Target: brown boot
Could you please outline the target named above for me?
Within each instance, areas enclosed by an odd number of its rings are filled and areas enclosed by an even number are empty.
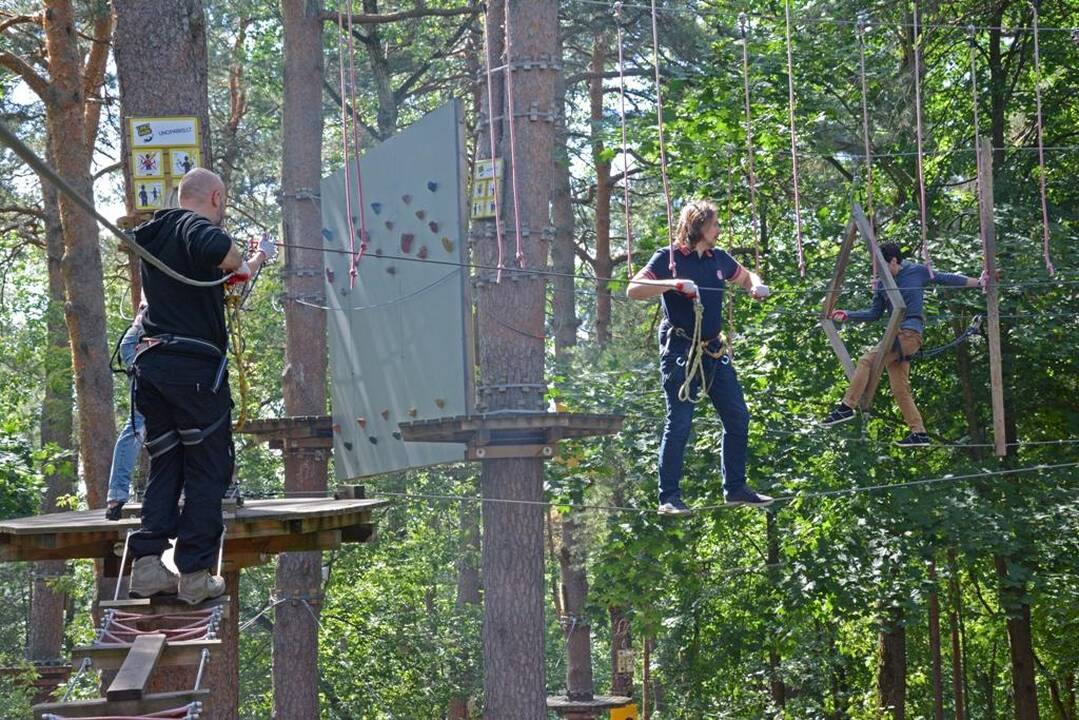
[[[157,595],[171,595],[177,593],[179,577],[168,569],[163,563],[160,556],[151,555],[138,558],[134,561],[131,574],[129,589],[129,595],[138,598],[147,598]]]
[[[179,599],[191,605],[196,605],[224,594],[225,590],[225,581],[222,577],[211,574],[206,568],[192,573],[185,573],[180,576],[178,595]]]

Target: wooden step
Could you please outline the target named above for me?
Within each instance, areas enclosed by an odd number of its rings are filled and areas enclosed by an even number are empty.
[[[99,607],[102,611],[113,609],[125,612],[152,615],[161,615],[188,612],[194,610],[206,610],[221,607],[222,611],[221,618],[226,620],[229,616],[230,604],[230,595],[224,595],[196,605],[191,605],[178,599],[174,594],[143,599],[139,598],[132,598],[116,600],[105,600],[98,603]]]
[[[212,655],[217,654],[221,646],[221,639],[213,640],[190,640],[166,642],[162,653],[157,662],[158,667],[190,667],[199,665],[203,649],[208,649]],[[77,664],[85,657],[91,657],[93,668],[97,670],[114,670],[121,667],[132,645],[127,643],[77,647],[73,649],[72,656]]]
[[[166,639],[165,635],[155,634],[136,637],[106,693],[106,699],[110,701],[135,700],[142,698],[147,684],[164,650]]]
[[[40,720],[48,714],[55,714],[63,717],[78,718],[85,718],[105,716],[134,716],[147,715],[183,706],[195,701],[206,702],[210,694],[209,690],[203,689],[196,691],[185,691],[146,695],[137,700],[111,701],[104,699],[83,700],[64,703],[50,703],[35,705],[32,709],[34,720]]]

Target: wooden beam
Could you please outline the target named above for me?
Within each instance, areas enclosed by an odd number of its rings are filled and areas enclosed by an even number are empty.
[[[851,251],[857,235],[857,228],[853,219],[849,222],[845,232],[831,282],[824,299],[820,324],[826,335],[830,344],[840,361],[848,380],[854,379],[854,365],[833,321],[829,317],[835,308],[842,286]]]
[[[35,720],[40,720],[44,715],[53,714],[71,718],[86,718],[112,715],[129,716],[138,716],[147,715],[183,706],[193,702],[205,702],[210,694],[208,690],[203,689],[196,691],[185,691],[148,695],[138,700],[130,701],[111,702],[104,699],[85,700],[66,703],[47,703],[34,706],[32,710]]]
[[[986,289],[987,323],[990,369],[990,383],[993,418],[994,448],[997,457],[1004,457],[1007,453],[1002,372],[1002,356],[1000,344],[1000,326],[999,297],[997,280],[995,219],[994,202],[992,149],[989,138],[979,136],[977,150],[977,168],[981,235],[985,251],[985,261],[988,278]]]
[[[106,693],[106,699],[110,701],[137,700],[143,698],[144,690],[165,646],[166,636],[162,634],[137,636],[127,653],[123,662]]]

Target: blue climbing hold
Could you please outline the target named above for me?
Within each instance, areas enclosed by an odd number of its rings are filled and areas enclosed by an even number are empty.
[[[432,180],[428,180],[426,184],[427,188],[430,192],[436,192],[438,188],[438,183]]]
[[[371,206],[376,215],[381,213],[382,204],[378,202],[371,202]]]
[[[321,232],[324,240],[328,242],[332,242],[334,238],[334,234],[332,229],[323,227]]]

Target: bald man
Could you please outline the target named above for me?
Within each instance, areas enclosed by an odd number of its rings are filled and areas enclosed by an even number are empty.
[[[146,446],[151,458],[150,475],[141,513],[141,527],[129,540],[134,559],[129,593],[137,597],[177,594],[181,600],[194,605],[224,593],[224,580],[213,573],[223,526],[221,502],[232,475],[231,401],[226,361],[227,341],[223,286],[201,287],[177,281],[146,262],[142,264],[142,284],[147,306],[143,319],[143,335],[136,349],[134,364],[135,405],[145,419]],[[226,213],[226,191],[220,177],[208,170],[197,167],[184,176],[179,187],[179,208],[156,211],[152,220],[136,229],[135,241],[181,275],[199,281],[220,280],[224,273],[233,273],[230,282],[246,280],[276,253],[272,240],[265,239],[251,260],[245,261],[229,236],[221,228]],[[176,538],[175,557],[179,578],[164,566],[160,558],[172,539]],[[182,509],[178,505],[182,491],[185,499]]]

